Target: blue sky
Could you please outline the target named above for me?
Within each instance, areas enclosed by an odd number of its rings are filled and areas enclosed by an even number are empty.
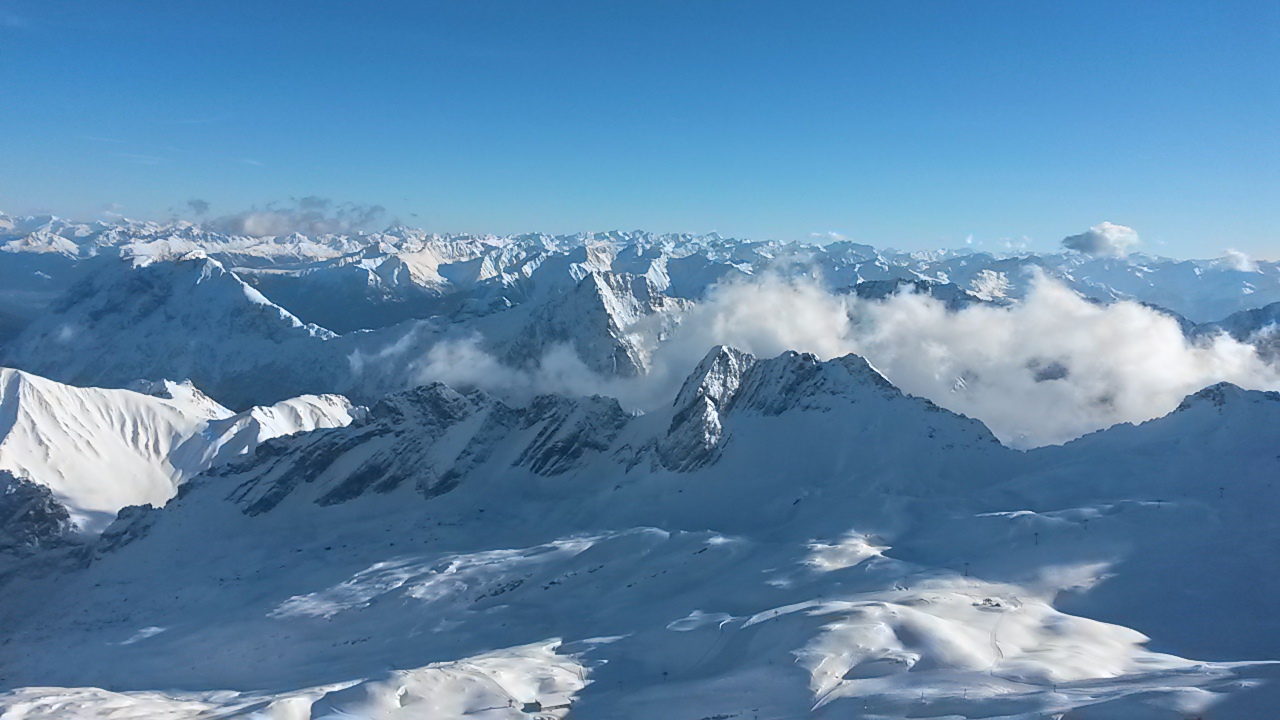
[[[1133,226],[1150,252],[1205,257],[1232,246],[1269,259],[1280,252],[1280,2],[848,2],[464,0],[398,3],[0,0],[0,210],[93,217],[108,209],[141,218],[164,218],[193,198],[206,200],[214,216],[308,195],[386,206],[389,218],[437,231],[556,232],[618,228],[705,232],[790,240],[830,231],[875,244],[908,248],[1025,242],[1040,250],[1103,220]]]

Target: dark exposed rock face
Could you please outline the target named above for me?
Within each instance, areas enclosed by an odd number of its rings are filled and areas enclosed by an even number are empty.
[[[49,488],[0,470],[0,585],[17,575],[36,576],[43,574],[65,562],[83,563],[85,546],[78,535],[67,508],[53,494]]]
[[[755,356],[730,348],[721,346],[712,350],[686,380],[675,401],[676,412],[665,437],[659,440],[655,448],[659,462],[667,469],[680,472],[692,470],[710,463],[717,457],[723,435],[722,417],[728,410],[745,375],[756,363]]]
[[[845,413],[840,420],[851,434],[875,430],[889,423],[905,432],[930,435],[947,426],[957,442],[997,442],[981,424],[945,411],[926,400],[903,395],[867,362],[855,354],[823,362],[814,355],[789,352],[765,361],[729,347],[713,348],[684,383],[665,422],[639,422],[613,398],[540,395],[524,406],[512,406],[478,390],[463,393],[437,382],[386,396],[353,425],[264,442],[251,457],[208,473],[194,483],[217,482],[231,488],[228,497],[250,516],[269,512],[286,500],[336,506],[370,494],[386,494],[408,484],[427,500],[448,493],[477,475],[521,473],[550,478],[613,462],[626,472],[643,462],[673,472],[689,472],[717,462],[731,438],[733,418],[769,418],[792,412]]]
[[[74,529],[67,508],[55,498],[49,488],[0,470],[0,552],[22,555],[29,554],[42,548],[65,544]]]
[[[1215,407],[1219,411],[1230,403],[1265,402],[1280,402],[1280,393],[1272,391],[1260,391],[1246,390],[1234,384],[1227,382],[1221,382],[1208,386],[1186,397],[1173,412],[1185,412],[1193,408],[1205,406]]]
[[[950,310],[959,310],[974,304],[984,303],[983,299],[954,284],[922,280],[890,279],[888,280],[867,280],[858,283],[850,289],[859,298],[871,300],[882,300],[903,291],[913,292],[924,295],[928,295],[942,302]]]
[[[731,415],[776,416],[791,410],[826,411],[835,407],[888,400],[918,405],[926,411],[946,413],[929,401],[904,395],[864,359],[853,354],[823,362],[811,354],[787,352],[775,358],[760,360],[749,354],[722,346],[712,350],[685,383],[675,401],[676,411],[666,435],[655,442],[653,448],[658,463],[671,471],[688,472],[715,462],[728,439],[726,420]],[[997,442],[984,427],[975,421],[956,417],[957,421],[974,428],[977,436],[984,441]]]
[[[424,497],[432,498],[455,489],[475,467],[490,462],[501,445],[516,438],[520,447],[508,464],[546,477],[571,471],[586,455],[605,452],[631,417],[613,399],[600,397],[572,399],[541,395],[525,408],[513,408],[477,390],[464,394],[438,383],[387,396],[373,407],[364,422],[348,427],[265,443],[253,457],[215,473],[239,481],[230,497],[250,516],[269,511],[304,485],[313,488],[315,502],[323,506],[343,503],[367,493],[386,493],[409,481]]]
[[[152,526],[161,516],[161,510],[150,505],[126,506],[119,511],[115,520],[101,535],[92,547],[93,555],[99,555],[112,551],[143,537],[149,532]]]
[[[619,432],[631,418],[614,399],[597,396],[576,400],[570,400],[557,396],[540,396],[523,415],[525,428],[539,427],[534,438],[519,455],[515,464],[527,468],[539,475],[553,476],[569,471],[588,452],[602,453],[609,449]]]

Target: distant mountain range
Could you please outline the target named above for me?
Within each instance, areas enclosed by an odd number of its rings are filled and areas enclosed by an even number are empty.
[[[342,392],[363,403],[405,386],[422,370],[414,363],[442,340],[477,336],[481,350],[516,368],[535,361],[557,346],[567,345],[588,369],[605,376],[633,377],[648,372],[651,356],[677,323],[679,314],[722,283],[769,275],[810,280],[830,291],[875,300],[906,290],[932,295],[954,309],[977,303],[1005,305],[1024,299],[1039,276],[1052,277],[1097,303],[1136,300],[1176,317],[1190,338],[1223,330],[1266,349],[1280,302],[1280,264],[1262,262],[1244,270],[1225,260],[1181,261],[1143,256],[1097,258],[1076,253],[999,255],[959,251],[898,253],[849,242],[813,245],[741,241],[719,237],[616,232],[558,236],[439,236],[402,228],[364,235],[266,238],[230,237],[187,223],[74,223],[54,218],[0,218],[0,362],[65,382],[121,388],[137,379],[188,379],[220,402],[239,409],[304,393]]]
[[[1031,306],[1046,276],[1073,305],[999,332],[1026,332],[998,346],[976,337],[978,356],[1043,336],[1101,351],[1146,328],[1169,347],[1127,346],[1119,359],[1163,389],[1248,368],[1274,369],[1280,266],[1271,263],[964,252],[900,253],[842,241],[821,246],[646,233],[443,237],[404,228],[347,236],[231,237],[187,223],[83,223],[0,215],[0,635],[0,716],[17,718],[488,719],[740,718],[1260,718],[1280,704],[1280,575],[1271,571],[1280,552],[1280,394],[1213,381],[1105,423],[1121,400],[1075,356],[1047,354],[955,372],[937,343],[911,347],[942,391],[914,397],[859,353],[752,352],[717,343],[722,324],[749,341],[768,323],[774,345],[867,321],[860,307],[926,311],[972,335],[1001,315]],[[1032,413],[1103,410],[1071,421],[1070,441],[1009,446],[1000,426],[945,409],[970,388],[1004,371],[1066,398],[1054,408],[1020,396],[1001,399]],[[1085,339],[1076,321],[1118,307],[1126,320]],[[777,285],[806,291],[775,300]],[[909,313],[885,320],[918,329]]]

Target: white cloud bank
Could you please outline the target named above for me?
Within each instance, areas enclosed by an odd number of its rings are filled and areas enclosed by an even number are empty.
[[[1063,285],[1042,277],[1035,282],[1025,301],[1010,307],[975,305],[953,312],[929,296],[903,292],[878,303],[834,297],[815,287],[770,279],[718,288],[703,305],[691,312],[680,334],[728,344],[767,357],[791,348],[828,358],[852,352],[864,356],[901,389],[983,421],[1005,442],[1020,448],[1058,443],[1122,422],[1139,422],[1169,413],[1187,395],[1220,380],[1255,389],[1280,388],[1280,371],[1258,358],[1254,348],[1221,335],[1199,344],[1188,342],[1174,319],[1136,303],[1122,302],[1104,306],[1087,301]]]
[[[419,383],[440,382],[458,389],[479,388],[496,395],[524,402],[536,394],[553,393],[575,396],[599,394],[616,397],[632,406],[639,406],[638,392],[642,391],[641,381],[604,377],[591,370],[567,344],[553,346],[531,369],[517,368],[504,364],[484,349],[482,336],[474,335],[447,339],[435,344],[417,364],[414,375]],[[642,381],[645,387],[654,381],[656,377]]]
[[[1230,267],[1240,272],[1258,272],[1259,268],[1256,262],[1249,257],[1245,252],[1229,248],[1223,251],[1222,260]]]
[[[1007,444],[1024,447],[1058,443],[1122,422],[1139,422],[1170,413],[1186,395],[1223,379],[1248,388],[1280,388],[1280,372],[1259,359],[1254,349],[1223,335],[1198,344],[1188,342],[1174,319],[1133,302],[1101,306],[1088,302],[1060,284],[1041,279],[1024,302],[1008,309],[978,305],[950,314],[935,300],[918,296],[899,296],[886,303],[861,307],[862,322],[851,344],[905,391],[930,398],[942,406],[981,419]]]
[[[605,379],[589,371],[567,347],[554,349],[534,371],[514,370],[483,352],[477,338],[438,344],[421,363],[421,378],[517,396],[538,392],[613,395],[629,406],[649,409],[669,403],[681,381],[713,344],[725,344],[768,358],[787,350],[810,352],[824,359],[854,353],[864,356],[902,390],[985,422],[1004,443],[1021,448],[1060,443],[1121,422],[1139,422],[1169,413],[1187,395],[1221,380],[1256,389],[1280,389],[1280,372],[1259,358],[1254,349],[1224,335],[1198,343],[1188,342],[1174,319],[1133,302],[1096,305],[1050,279],[1039,278],[1024,301],[1009,307],[976,305],[954,312],[929,296],[903,292],[880,302],[833,295],[813,283],[764,277],[712,287],[703,303],[686,312],[679,330],[656,351],[650,376],[633,380]]]
[[[1062,240],[1062,247],[1089,255],[1116,256],[1125,256],[1132,247],[1140,243],[1139,235],[1130,227],[1109,222],[1104,222],[1079,235],[1068,236]]]

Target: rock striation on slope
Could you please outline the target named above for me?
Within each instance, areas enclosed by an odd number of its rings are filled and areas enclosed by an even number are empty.
[[[941,446],[999,447],[998,442],[982,424],[900,392],[862,358],[853,355],[824,362],[808,354],[788,353],[764,361],[732,348],[718,347],[709,352],[685,382],[669,412],[639,416],[627,412],[613,398],[541,395],[524,406],[513,406],[478,390],[461,393],[439,382],[386,396],[351,426],[265,442],[254,455],[211,472],[220,485],[230,482],[237,486],[229,495],[249,516],[269,512],[291,495],[322,505],[341,504],[369,494],[389,494],[406,485],[427,499],[453,491],[470,477],[503,471],[550,477],[571,473],[630,473],[638,467],[688,474],[715,463],[735,434],[736,424],[796,412],[829,415],[833,431],[850,439],[883,437],[897,433],[945,439]]]

